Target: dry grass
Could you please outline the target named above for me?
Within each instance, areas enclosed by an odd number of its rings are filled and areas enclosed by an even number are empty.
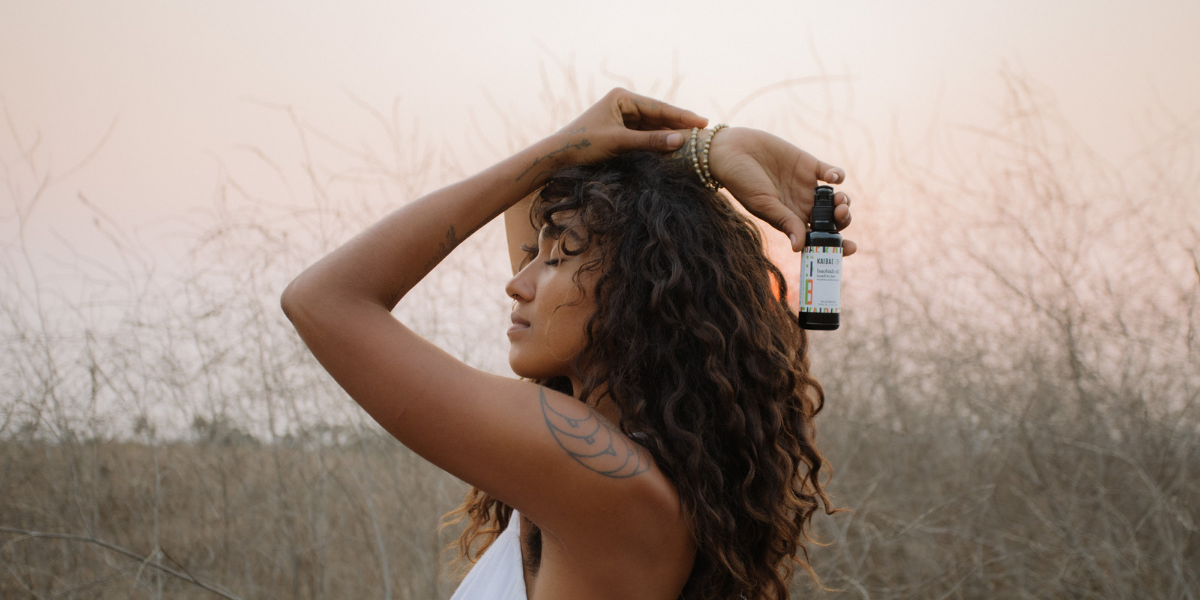
[[[1200,206],[1195,131],[1181,121],[1118,169],[1091,155],[1054,111],[1046,94],[1008,73],[1010,93],[998,127],[945,129],[930,148],[896,149],[892,177],[854,187],[857,235],[865,250],[848,265],[844,329],[817,338],[814,360],[829,399],[819,424],[823,449],[836,468],[829,488],[847,513],[817,520],[817,530],[831,545],[812,552],[827,591],[797,578],[796,597],[915,598],[1195,598],[1200,596],[1200,413],[1200,319]],[[456,580],[440,562],[437,517],[461,499],[462,485],[401,448],[361,415],[311,359],[277,310],[277,291],[308,261],[380,213],[395,198],[411,198],[461,170],[405,137],[397,118],[376,114],[385,131],[377,143],[339,144],[287,111],[299,139],[295,155],[252,152],[281,182],[279,189],[254,189],[228,174],[213,215],[193,232],[197,243],[175,276],[165,276],[116,233],[111,239],[128,259],[119,273],[84,272],[89,301],[48,291],[23,245],[6,249],[0,377],[0,598],[170,597],[427,598],[448,596]],[[505,307],[499,291],[505,269],[495,228],[484,228],[399,309],[421,332],[477,367],[503,370],[499,332]],[[24,146],[4,168],[19,228],[32,218],[43,173]],[[45,532],[69,537],[31,537],[14,530]]]
[[[441,511],[461,499],[463,487],[393,441],[370,435],[341,445],[262,444],[238,440],[154,444],[94,440],[76,445],[6,442],[0,481],[5,493],[0,505],[5,527],[52,532],[72,532],[116,545],[207,582],[214,582],[242,597],[341,598],[381,597],[424,598],[448,595],[453,585],[438,567],[438,555],[447,540],[435,530]],[[0,597],[212,597],[208,592],[95,544],[79,540],[38,540],[9,535],[4,549],[7,572],[0,580]]]

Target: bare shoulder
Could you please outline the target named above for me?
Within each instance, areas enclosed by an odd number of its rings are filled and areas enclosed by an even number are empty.
[[[676,488],[654,462],[650,453],[640,444],[638,435],[624,436],[613,425],[591,409],[578,404],[568,415],[548,415],[547,425],[564,451],[592,474],[617,484],[604,488],[617,494],[583,499],[584,510],[572,510],[569,520],[543,525],[536,517],[529,519],[541,529],[541,567],[536,586],[536,596],[586,598],[676,598],[692,570],[697,549],[688,519],[683,511]]]
[[[542,393],[540,401],[546,427],[561,450],[581,467],[598,477],[611,481],[615,485],[605,486],[613,492],[600,501],[584,501],[591,509],[572,513],[571,524],[560,524],[555,533],[561,543],[567,544],[576,536],[588,540],[588,545],[603,553],[613,548],[622,548],[621,556],[635,560],[641,554],[661,561],[664,552],[682,556],[691,553],[691,533],[675,486],[657,466],[651,454],[641,443],[645,439],[636,434],[626,435],[596,411],[579,403],[553,403]],[[530,519],[538,523],[536,514]]]

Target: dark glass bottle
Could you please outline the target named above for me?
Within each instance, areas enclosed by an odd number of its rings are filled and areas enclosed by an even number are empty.
[[[798,317],[799,324],[803,329],[818,330],[835,330],[839,327],[841,305],[840,296],[842,265],[842,251],[843,237],[837,233],[834,221],[834,189],[822,184],[815,189],[815,199],[812,214],[811,230],[806,236],[802,257],[802,271],[799,284],[800,299]]]

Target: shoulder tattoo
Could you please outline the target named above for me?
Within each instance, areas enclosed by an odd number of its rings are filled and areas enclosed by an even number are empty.
[[[562,449],[579,464],[601,475],[612,478],[629,478],[649,470],[650,460],[647,451],[633,443],[593,410],[581,404],[577,411],[571,410],[569,415],[552,407],[546,399],[543,388],[539,388],[539,395],[542,410],[548,429]]]

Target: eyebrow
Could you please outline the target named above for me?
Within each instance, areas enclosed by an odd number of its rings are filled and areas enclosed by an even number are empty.
[[[575,227],[570,227],[562,230],[566,236],[570,237],[573,241],[580,242],[584,241],[584,237],[577,232]],[[547,223],[538,231],[538,242],[541,243],[544,239],[550,235],[549,232],[552,228],[551,224]],[[557,239],[562,236],[556,236],[555,239]]]

